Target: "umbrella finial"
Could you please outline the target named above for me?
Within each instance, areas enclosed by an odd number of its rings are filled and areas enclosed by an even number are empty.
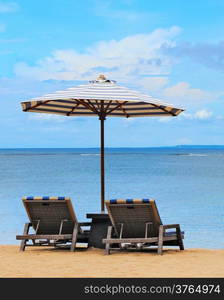
[[[100,74],[97,78],[98,81],[106,81],[106,76],[102,74]]]
[[[98,79],[90,81],[88,82],[93,83],[116,83],[116,81],[107,79],[105,75],[101,74],[96,78]]]

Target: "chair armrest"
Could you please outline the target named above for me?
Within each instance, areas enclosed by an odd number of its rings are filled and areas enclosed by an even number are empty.
[[[163,230],[170,229],[174,229],[172,228],[180,229],[180,225],[178,224],[170,224],[166,225],[160,225],[165,229]]]
[[[176,233],[179,237],[180,236],[184,233],[181,232],[180,225],[178,224],[169,224],[167,225],[160,225],[160,229],[159,230],[162,234],[162,231],[165,235],[166,229],[176,229]]]
[[[92,222],[81,222],[77,224],[81,225],[79,226],[91,226]]]

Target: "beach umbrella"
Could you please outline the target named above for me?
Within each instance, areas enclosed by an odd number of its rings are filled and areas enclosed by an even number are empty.
[[[61,91],[45,95],[41,97],[34,98],[29,101],[22,102],[22,108],[24,112],[30,112],[54,114],[71,117],[82,116],[98,116],[100,121],[101,141],[101,153],[100,157],[101,167],[101,211],[104,212],[105,186],[104,157],[104,122],[107,117],[122,117],[126,118],[139,117],[155,117],[176,116],[181,113],[183,109],[174,107],[167,103],[162,102],[158,99],[138,92],[119,85],[113,80],[108,80],[104,75],[100,75],[96,80],[91,81],[87,84],[80,85]]]

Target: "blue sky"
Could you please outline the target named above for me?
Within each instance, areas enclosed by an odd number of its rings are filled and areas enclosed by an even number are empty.
[[[70,87],[94,79],[101,73],[123,85],[150,94],[187,110],[177,118],[150,118],[120,119],[108,118],[106,122],[106,146],[115,147],[126,147],[170,146],[181,144],[224,144],[224,83],[224,0],[172,0],[168,1],[160,0],[119,0],[115,1],[87,0],[83,1],[65,0],[32,1],[28,0],[0,1],[0,98],[2,111],[0,121],[1,131],[0,148],[27,147],[99,147],[99,122],[97,118],[71,118],[22,112],[20,102],[50,92]]]

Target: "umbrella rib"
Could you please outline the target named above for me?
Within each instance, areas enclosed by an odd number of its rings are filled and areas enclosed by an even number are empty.
[[[36,102],[40,102],[28,108],[25,108],[24,111],[28,111],[35,108],[39,106],[47,103],[53,100],[48,100],[44,101],[38,101]],[[29,101],[28,103],[30,103]]]
[[[172,116],[176,116],[175,113],[174,113],[171,111],[166,110],[164,107],[160,106],[161,109],[166,112],[172,115]]]
[[[97,99],[96,101],[95,99],[99,112],[100,110],[101,109],[99,104]]]
[[[83,100],[79,100],[81,99],[77,100],[84,106],[90,110],[98,115],[99,115],[99,113],[93,105],[93,107],[91,106]]]
[[[96,107],[95,107],[93,103],[92,104],[90,100],[87,100],[87,101],[91,108],[92,107],[97,114],[98,112],[98,111]]]
[[[105,113],[107,113],[107,109],[109,109],[110,105],[112,102],[112,100],[110,100],[107,105],[105,109]]]
[[[159,105],[161,106],[154,105],[156,104],[151,103],[151,105],[155,106],[153,107],[158,107],[165,112],[170,114],[174,116],[176,116],[175,113],[174,113],[171,111],[166,110],[163,106]]]
[[[122,109],[124,114],[125,114],[128,119],[129,115],[130,114],[128,114],[123,106],[123,103],[121,106],[121,110]]]
[[[76,106],[75,106],[71,109],[72,110],[65,115],[70,116],[80,104],[81,103],[77,103]]]
[[[129,117],[129,116],[125,110],[123,106],[123,102],[122,105],[118,108],[121,109],[127,118]],[[119,104],[119,102],[117,100],[116,102]]]
[[[107,112],[107,115],[111,113],[113,111],[117,109],[122,106],[122,105],[127,103],[129,101],[125,101],[123,102],[118,104],[118,105]]]

